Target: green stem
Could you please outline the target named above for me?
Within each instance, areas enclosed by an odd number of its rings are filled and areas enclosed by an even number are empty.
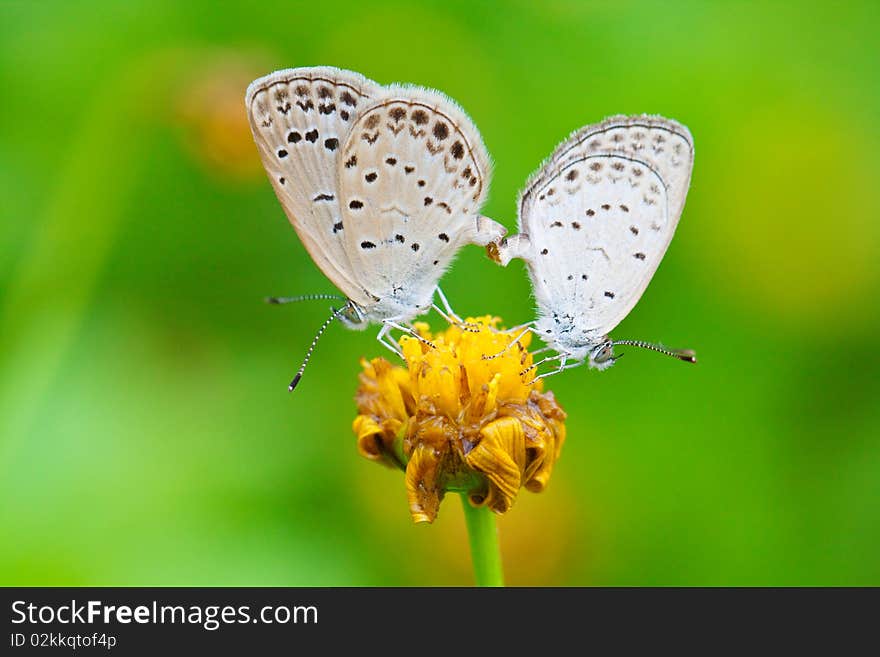
[[[473,566],[477,586],[490,586],[499,587],[504,586],[503,572],[495,518],[495,514],[486,507],[475,507],[470,504],[467,493],[462,491],[461,497],[469,539]]]

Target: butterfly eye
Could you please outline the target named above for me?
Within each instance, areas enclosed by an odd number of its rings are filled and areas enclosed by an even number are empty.
[[[592,358],[593,362],[598,363],[603,363],[614,359],[613,348],[611,342],[606,342],[597,347],[593,353]]]
[[[340,317],[343,321],[345,323],[349,325],[356,325],[362,323],[364,318],[357,308],[354,304],[349,304],[344,307],[341,312]]]

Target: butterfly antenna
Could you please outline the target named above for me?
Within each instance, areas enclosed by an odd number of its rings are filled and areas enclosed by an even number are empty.
[[[328,326],[342,314],[348,306],[344,306],[338,309],[334,309],[332,314],[320,327],[307,351],[305,358],[295,376],[289,385],[288,389],[291,393],[298,384],[302,377],[304,371],[311,357],[317,343]]]
[[[686,362],[695,363],[697,362],[695,351],[688,349],[668,349],[662,346],[642,341],[630,340],[620,340],[610,343],[614,346],[620,345],[625,346],[632,346],[650,350],[669,356],[673,357]]]
[[[265,298],[265,302],[269,304],[282,304],[293,303],[302,301],[321,300],[347,300],[346,297],[334,294],[308,294],[289,297],[277,297],[271,296]]]

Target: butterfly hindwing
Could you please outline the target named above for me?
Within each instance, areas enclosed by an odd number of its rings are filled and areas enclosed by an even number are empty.
[[[478,215],[488,193],[491,172],[489,156],[475,126],[455,103],[440,93],[426,89],[391,86],[364,107],[344,143],[338,165],[341,208],[347,256],[354,277],[368,293],[386,305],[417,308],[429,301],[438,280],[460,247],[468,243],[486,244],[504,235],[504,227]]]
[[[530,251],[528,259],[535,295],[543,314],[554,317],[572,316],[576,325],[593,340],[605,335],[627,315],[646,287],[664,254],[674,227],[667,210],[668,196],[662,180],[646,163],[620,155],[594,154],[570,161],[533,191],[534,198],[524,219],[530,226]],[[640,182],[636,187],[631,184],[632,171],[640,171]]]
[[[337,187],[337,162],[348,134],[368,100],[380,92],[381,86],[357,73],[329,67],[311,67],[278,71],[254,81],[247,90],[246,103],[250,124],[263,164],[284,211],[313,260],[326,276],[346,295],[360,303],[368,302],[352,274],[344,244],[344,234]]]

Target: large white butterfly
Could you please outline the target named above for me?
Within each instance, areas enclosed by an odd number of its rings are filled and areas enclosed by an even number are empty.
[[[652,349],[695,363],[693,351],[671,350],[644,342],[628,340],[612,341],[608,335],[627,315],[643,293],[670,244],[684,206],[692,171],[694,151],[692,136],[685,126],[661,116],[616,116],[578,130],[556,148],[539,170],[529,179],[519,198],[519,233],[488,246],[490,256],[504,266],[514,257],[526,261],[540,317],[525,328],[538,334],[557,354],[539,362],[559,360],[556,372],[588,362],[591,367],[606,369],[615,361],[614,345],[629,345]]]
[[[489,156],[476,127],[458,105],[440,92],[412,86],[381,86],[359,74],[330,67],[312,67],[278,71],[252,82],[246,93],[247,113],[261,159],[284,211],[316,265],[345,296],[346,303],[325,322],[315,339],[337,317],[350,327],[363,328],[372,323],[382,324],[378,339],[394,351],[397,346],[386,337],[390,328],[412,331],[406,323],[433,307],[435,291],[446,307],[445,316],[455,317],[436,285],[460,247],[469,243],[484,246],[504,236],[505,228],[479,214],[488,192],[491,172]],[[314,346],[314,341],[289,389],[297,384]]]

